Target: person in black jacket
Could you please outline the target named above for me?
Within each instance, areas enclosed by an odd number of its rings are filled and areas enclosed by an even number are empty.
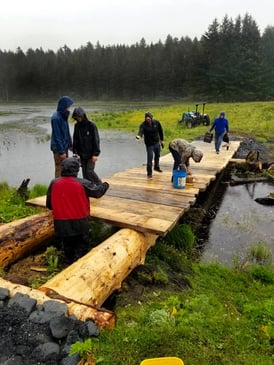
[[[87,179],[91,181],[95,184],[101,184],[102,182],[98,176],[95,171],[95,164],[98,159],[100,152],[100,142],[98,130],[96,124],[92,121],[88,120],[86,113],[82,107],[78,107],[73,110],[72,117],[77,122],[74,126],[73,139],[73,153],[79,156],[81,161],[82,170],[83,178]]]
[[[154,119],[152,113],[146,111],[145,115],[145,119],[143,123],[141,123],[136,139],[139,140],[144,136],[144,142],[146,146],[147,156],[147,177],[152,179],[152,168],[153,154],[154,156],[154,170],[158,172],[163,172],[160,168],[159,162],[160,158],[160,145],[164,148],[164,139],[163,130],[161,124],[158,120]]]
[[[89,241],[90,213],[90,204],[89,197],[99,198],[105,194],[109,187],[107,182],[97,185],[86,179],[77,178],[78,173],[80,168],[80,164],[78,158],[70,157],[63,160],[61,168],[61,177],[53,179],[48,188],[46,199],[46,206],[53,211],[54,226],[55,234],[62,242],[66,260],[70,263],[82,256],[87,252]]]

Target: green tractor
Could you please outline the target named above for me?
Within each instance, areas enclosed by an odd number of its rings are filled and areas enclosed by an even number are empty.
[[[201,124],[205,126],[209,126],[210,124],[210,118],[208,114],[205,114],[205,107],[206,103],[201,104],[203,105],[202,113],[198,112],[198,108],[199,104],[196,104],[196,108],[195,112],[193,111],[189,112],[185,112],[182,114],[182,118],[179,121],[179,123],[185,123],[188,128],[192,128],[197,126]]]

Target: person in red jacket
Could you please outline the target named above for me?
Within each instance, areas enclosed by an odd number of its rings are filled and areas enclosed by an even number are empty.
[[[77,178],[80,167],[79,159],[73,157],[69,157],[62,161],[61,177],[52,180],[48,188],[46,199],[46,206],[53,211],[54,227],[56,236],[60,238],[62,242],[65,256],[68,264],[76,260],[87,252],[89,240],[90,214],[90,204],[89,197],[98,198],[104,195],[110,185],[106,182],[96,185],[87,179]]]

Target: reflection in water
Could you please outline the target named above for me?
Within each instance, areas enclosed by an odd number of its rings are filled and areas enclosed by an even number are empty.
[[[253,201],[258,197],[264,197],[274,190],[274,186],[267,183],[255,183],[232,186],[228,186],[220,207],[214,220],[212,220],[209,230],[209,236],[204,248],[202,261],[206,262],[211,261],[217,261],[224,264],[233,265],[233,260],[236,256],[240,260],[246,257],[249,247],[256,246],[259,242],[270,248],[274,254],[274,206],[265,206]]]

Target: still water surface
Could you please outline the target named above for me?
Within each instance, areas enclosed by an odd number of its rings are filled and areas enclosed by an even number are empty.
[[[48,185],[50,181],[54,176],[54,164],[52,152],[50,150],[50,141],[46,139],[51,134],[50,118],[55,108],[47,106],[32,107],[19,105],[17,106],[1,106],[0,111],[12,110],[13,114],[5,116],[0,116],[0,181],[7,181],[11,187],[18,187],[25,178],[30,178],[30,187],[36,184]],[[96,165],[96,171],[101,178],[113,175],[116,172],[145,163],[146,159],[145,148],[143,144],[135,142],[135,134],[116,131],[103,130],[99,130],[101,145],[101,154]],[[84,108],[88,111],[97,110],[96,108],[90,109]],[[73,123],[69,125],[73,132]],[[135,126],[137,131],[139,126]]]
[[[274,260],[274,206],[267,206],[257,203],[255,199],[267,196],[270,192],[274,192],[274,186],[267,183],[253,183],[242,185],[228,186],[225,193],[220,207],[214,220],[212,220],[209,230],[209,236],[204,248],[202,262],[221,262],[230,266],[233,265],[234,260],[238,258],[241,263],[247,256],[251,247],[256,246],[261,243],[270,249],[273,255]]]

